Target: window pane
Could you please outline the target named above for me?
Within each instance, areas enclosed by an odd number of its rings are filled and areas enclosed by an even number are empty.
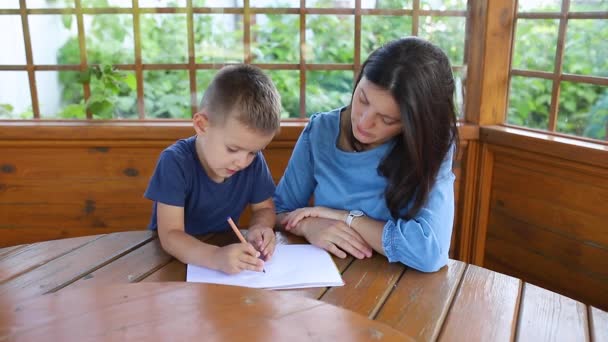
[[[184,70],[168,70],[164,71],[144,71],[144,83],[145,113],[146,118],[155,119],[164,119],[171,118],[188,119],[192,118],[190,104],[190,90],[188,73]]]
[[[4,32],[0,36],[0,46],[5,47],[11,47],[11,49],[7,49],[0,53],[0,64],[8,65],[15,64],[19,64],[23,65],[26,64],[24,41],[21,19],[19,15],[0,15],[0,32]]]
[[[139,6],[140,8],[151,7],[185,7],[186,5],[186,0],[139,0]]]
[[[608,77],[608,20],[583,20],[569,19],[568,24],[564,57],[563,72],[575,74],[599,76]]]
[[[420,0],[420,8],[424,10],[466,10],[467,6],[467,0]]]
[[[233,0],[229,1],[221,0],[193,0],[193,6],[196,7],[243,7],[243,0]],[[256,1],[250,1],[250,6],[253,7],[254,5],[252,4]],[[299,7],[299,0],[297,6]]]
[[[534,1],[525,0],[521,1],[518,1],[518,12],[561,12],[561,6],[562,0],[536,0]]]
[[[448,56],[452,65],[462,65],[464,56],[465,28],[466,18],[462,17],[440,17],[420,16],[419,33],[420,37],[427,39],[440,47]]]
[[[2,0],[4,1],[0,1],[0,9],[17,9],[20,7],[19,4],[19,0]]]
[[[86,118],[85,107],[83,99],[83,86],[80,81],[81,77],[81,73],[76,71],[39,71],[35,74],[40,113],[40,117],[44,119],[82,119]]]
[[[74,8],[74,0],[62,0],[58,1],[38,0],[26,0],[26,6],[29,8]],[[18,3],[18,0],[13,0],[17,3]],[[7,0],[1,1],[3,2]]]
[[[513,69],[523,69],[543,71],[553,71],[554,67],[559,21],[557,20],[546,20],[532,19],[534,20],[519,19],[517,22],[512,65]]]
[[[355,4],[354,0],[307,0],[306,7],[319,8],[354,8]]]
[[[78,43],[76,19],[75,15],[28,15],[32,48],[33,58],[34,64],[80,64],[80,52]],[[48,38],[53,36],[53,40]]]
[[[412,0],[362,0],[361,3],[362,8],[391,9],[412,9]]]
[[[185,63],[187,60],[187,38],[188,40],[186,17],[184,14],[141,14],[141,27],[142,57],[143,63]]]
[[[294,63],[299,63],[300,59],[299,52],[300,35],[299,28],[299,15],[271,15],[255,15],[255,24],[251,28],[252,36],[251,50],[254,62],[265,63],[271,62]]]
[[[196,59],[197,63],[213,63],[236,62],[243,62],[244,58],[243,43],[243,20],[241,15],[227,14],[202,14],[200,15],[194,14],[194,39]]]
[[[310,63],[353,63],[354,41],[354,16],[324,15],[310,15],[306,17],[306,60]]]
[[[368,57],[370,53],[388,41],[402,37],[411,35],[412,21],[411,17],[407,16],[362,16],[361,23],[361,59],[364,60]]]
[[[603,140],[607,140],[606,133],[608,129],[608,87],[589,84],[566,82],[562,82],[561,85],[557,129],[558,133],[559,132]]]
[[[253,7],[291,7],[291,8],[300,6],[300,1],[298,0],[250,0],[250,6]]]
[[[455,83],[454,104],[456,112],[458,118],[464,118],[464,98],[465,94],[464,85],[464,74],[466,71],[466,69],[461,69],[459,70],[454,70],[453,75]]]
[[[608,11],[608,0],[570,0],[570,11]]]
[[[551,101],[552,81],[543,79],[513,76],[510,83],[509,104],[507,119],[507,123],[527,127],[548,130],[548,125],[549,110]]]
[[[200,106],[201,101],[205,91],[208,87],[210,83],[215,75],[219,70],[197,70],[196,73],[197,95],[197,106]]]
[[[264,70],[271,78],[281,96],[281,101],[283,109],[281,117],[284,118],[296,118],[300,116],[300,79],[298,70]]]
[[[31,101],[31,96],[27,72],[23,71],[0,71],[0,119],[32,119],[33,115]]]
[[[105,14],[101,15],[84,15],[87,58],[87,62],[91,64],[101,63],[118,64],[134,64],[134,53],[133,26],[132,15],[124,14]]]
[[[82,7],[89,8],[93,8],[124,7],[132,7],[132,1],[118,0],[81,0]],[[142,0],[139,0],[140,8],[141,6]]]
[[[306,75],[306,108],[308,116],[318,112],[324,112],[350,104],[351,96],[353,89],[353,71],[308,71]]]
[[[91,89],[91,96],[87,104],[89,109],[92,113],[94,119],[138,119],[137,105],[136,78],[134,71],[121,71],[115,70],[103,75],[101,78],[91,77],[90,85]]]

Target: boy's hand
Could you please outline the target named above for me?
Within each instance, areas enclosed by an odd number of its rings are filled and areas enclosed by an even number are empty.
[[[259,258],[260,253],[254,249],[252,245],[243,243],[237,243],[229,245],[217,249],[213,256],[214,263],[216,269],[229,274],[235,274],[244,270],[248,270],[262,272],[264,263]]]
[[[259,225],[255,225],[248,228],[247,240],[260,252],[264,260],[268,261],[272,256],[274,252],[275,248],[276,241],[274,232],[271,228]]]

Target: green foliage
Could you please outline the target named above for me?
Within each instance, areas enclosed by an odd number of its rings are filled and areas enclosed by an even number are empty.
[[[606,121],[608,121],[608,87],[580,83],[560,82],[559,109],[557,123],[557,131],[570,134],[598,139],[606,139]],[[573,20],[568,21],[564,58],[563,72],[582,75],[608,76],[608,47],[605,43],[608,39],[608,22],[604,20]],[[558,25],[556,20],[521,20],[517,21],[517,33],[513,59],[513,68],[553,72]],[[513,76],[511,82],[507,122],[533,128],[547,129],[552,87],[552,81],[535,78]]]

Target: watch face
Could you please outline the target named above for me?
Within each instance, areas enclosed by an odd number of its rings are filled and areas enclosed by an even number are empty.
[[[364,215],[364,213],[362,211],[358,210],[352,210],[351,212],[350,210],[350,215],[354,216],[355,217],[359,217]]]

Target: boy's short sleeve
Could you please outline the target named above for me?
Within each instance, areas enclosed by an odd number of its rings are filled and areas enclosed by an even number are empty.
[[[272,197],[274,193],[275,189],[275,184],[270,171],[263,155],[260,151],[258,153],[255,160],[253,165],[254,182],[253,186],[253,190],[250,196],[250,203],[259,203]]]
[[[170,205],[181,207],[185,207],[186,191],[186,182],[184,170],[184,165],[180,163],[175,152],[166,149],[160,156],[154,172],[150,180],[148,187],[143,195],[148,199]]]

